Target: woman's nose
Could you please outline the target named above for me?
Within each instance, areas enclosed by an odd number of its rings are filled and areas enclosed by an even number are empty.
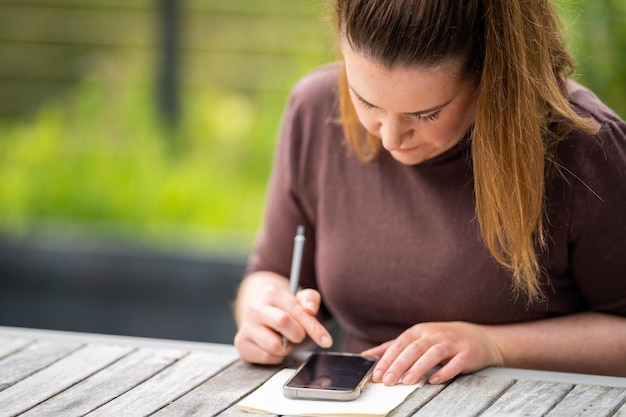
[[[393,151],[401,147],[404,142],[412,137],[413,131],[411,127],[400,117],[390,116],[381,121],[380,134],[383,147],[388,151]]]

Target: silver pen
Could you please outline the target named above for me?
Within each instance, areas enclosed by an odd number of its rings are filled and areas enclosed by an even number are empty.
[[[293,296],[296,294],[299,286],[300,275],[305,237],[305,228],[302,224],[297,227],[297,232],[294,241],[294,245],[290,275],[289,282],[290,280],[290,292]],[[286,352],[289,341],[284,335],[282,339],[283,349],[283,353]]]

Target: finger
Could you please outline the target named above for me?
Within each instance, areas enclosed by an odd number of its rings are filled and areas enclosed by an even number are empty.
[[[407,385],[410,383],[416,383],[423,376],[427,374],[430,370],[439,365],[447,362],[447,367],[454,359],[450,360],[452,353],[442,344],[436,344],[428,348],[407,372],[410,376],[405,375]],[[448,379],[443,379],[442,375],[434,376],[442,370],[439,370],[432,375],[429,379],[430,384],[437,384],[443,382]],[[443,375],[444,377],[446,375],[445,371]]]
[[[284,356],[274,355],[264,350],[257,345],[253,341],[249,340],[245,342],[238,345],[237,349],[242,360],[250,363],[261,364],[278,364],[282,362],[284,358]]]
[[[426,350],[420,340],[418,339],[405,346],[402,350],[395,358],[384,375],[382,380],[385,385],[394,385],[401,382],[407,385],[413,384],[421,375],[417,375],[413,372],[410,371],[413,365],[417,363]]]
[[[388,341],[384,343],[366,350],[361,352],[362,357],[363,356],[371,356],[382,357],[385,352],[389,346],[390,346],[393,341]]]
[[[250,363],[261,364],[280,364],[284,360],[284,356],[278,355],[274,355],[264,350],[257,345],[252,341],[248,341],[243,343],[238,346],[238,351],[240,356],[242,360]]]
[[[275,347],[270,349],[264,348],[257,342],[257,340],[262,341],[266,340],[265,336],[258,339],[258,335],[248,327],[244,326],[236,333],[234,340],[234,344],[242,360],[252,363],[265,364],[278,364],[284,359],[284,355],[282,353],[282,349],[276,353]],[[278,336],[275,334],[267,339]]]
[[[369,357],[373,356],[378,358],[382,357],[388,348],[394,341],[392,340],[366,350],[361,352],[361,355]],[[381,382],[382,378],[384,374],[384,370],[379,369],[378,362],[372,374],[372,382]]]
[[[465,362],[461,355],[457,355],[441,368],[430,376],[429,383],[434,384],[434,385],[446,382],[460,374],[464,372],[464,364]]]
[[[279,311],[273,311],[267,318],[269,326],[286,337],[292,342],[299,343],[303,341],[307,333],[315,343],[324,348],[332,347],[332,338],[324,326],[318,321],[316,317],[305,310],[297,298],[281,289],[270,286],[264,291],[263,298],[266,301],[260,309],[267,308],[269,305],[274,307]],[[303,290],[306,301],[310,300],[315,303],[315,290]],[[319,300],[317,300],[317,310],[319,307]],[[259,315],[264,313],[260,310]]]
[[[333,341],[331,335],[319,320],[315,316],[310,314],[297,302],[290,308],[289,313],[311,338],[313,341],[321,347],[326,348],[332,346]],[[298,343],[302,341],[304,337],[300,339],[295,339]],[[283,333],[288,338],[293,341],[288,334]]]
[[[297,343],[302,342],[306,336],[307,332],[305,326],[310,320],[312,315],[306,312],[300,300],[295,296],[291,294],[283,288],[272,286],[268,286],[264,291],[261,298],[262,302],[256,303],[253,307],[255,310],[252,314],[253,319],[259,320],[274,330],[283,335],[291,341]],[[304,294],[303,299],[305,303],[315,303],[315,290],[303,290]]]
[[[253,332],[257,328],[267,328],[274,335],[274,339],[283,335],[293,342],[300,343],[306,336],[306,331],[285,309],[275,305],[278,304],[299,305],[292,295],[288,295],[286,300],[281,301],[281,297],[274,298],[275,304],[270,302],[273,296],[273,292],[265,291],[268,299],[261,302],[257,302],[252,305],[247,318],[245,322]],[[267,339],[257,336],[252,339],[258,341]],[[272,346],[261,346],[268,350],[272,350]],[[279,343],[282,352],[282,339]]]
[[[299,302],[308,313],[312,315],[316,315],[318,313],[321,302],[321,296],[318,291],[311,289],[305,289],[298,292],[296,296]]]
[[[383,380],[387,377],[387,381],[397,380],[400,375],[389,374],[389,369],[396,359],[404,349],[404,343],[398,339],[395,339],[388,344],[384,353],[378,362],[374,370],[372,378],[375,382],[386,382]]]
[[[267,327],[277,333],[276,338],[280,339],[280,348],[282,351],[282,342],[281,335],[285,337],[292,342],[299,343],[303,341],[306,336],[306,330],[297,318],[293,317],[289,312],[273,306],[263,306],[262,311],[259,312],[264,325],[258,327]],[[307,315],[301,307],[298,309],[303,313],[296,313]]]

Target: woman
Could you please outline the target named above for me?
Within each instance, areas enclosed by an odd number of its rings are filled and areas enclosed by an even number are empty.
[[[344,62],[315,71],[296,85],[287,108],[268,195],[265,221],[238,296],[235,311],[239,329],[234,342],[243,360],[258,363],[279,363],[292,348],[282,351],[281,336],[300,344],[307,336],[324,348],[333,343],[321,321],[332,316],[347,333],[342,350],[381,356],[372,378],[390,385],[414,383],[436,365],[443,365],[428,378],[433,384],[488,366],[506,366],[626,376],[626,220],[626,124],[587,90],[566,78],[573,71],[549,0],[451,0],[435,2],[419,0],[335,0],[337,32]],[[301,291],[291,297],[287,282],[293,238],[298,223],[306,225],[307,237],[302,268]]]

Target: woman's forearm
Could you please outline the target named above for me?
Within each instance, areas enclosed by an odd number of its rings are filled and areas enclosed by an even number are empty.
[[[571,315],[525,323],[497,326],[487,326],[486,331],[498,347],[502,358],[501,366],[620,376],[626,376],[626,318],[612,315],[590,312],[584,312]]]

